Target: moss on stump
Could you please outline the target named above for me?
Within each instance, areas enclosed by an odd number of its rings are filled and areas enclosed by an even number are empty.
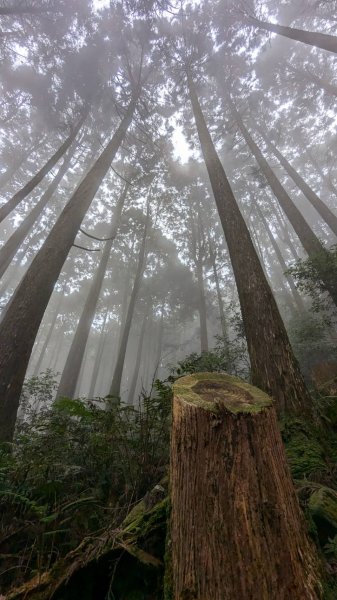
[[[173,419],[171,447],[171,525],[173,592],[174,600],[231,600],[235,598],[249,598],[253,600],[289,600],[317,599],[321,597],[320,566],[306,530],[291,479],[272,401],[266,394],[236,378],[221,374],[197,373],[178,380],[174,386]]]

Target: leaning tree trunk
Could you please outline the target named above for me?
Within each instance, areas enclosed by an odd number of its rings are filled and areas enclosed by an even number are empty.
[[[148,214],[140,249],[136,274],[127,311],[126,318],[122,334],[116,363],[109,393],[109,395],[115,397],[120,397],[120,391],[126,353],[130,333],[134,311],[146,264],[146,255],[147,257],[146,244],[147,234],[148,230],[149,214]]]
[[[275,239],[267,221],[256,201],[254,206],[258,216],[263,224],[266,231],[271,244],[273,248],[282,270],[282,272],[286,279],[288,284],[291,291],[293,300],[298,310],[301,312],[305,311],[305,306],[303,301],[296,287],[293,279],[291,275],[287,271],[288,268],[284,259],[281,251]]]
[[[50,324],[48,329],[47,336],[46,336],[34,368],[33,375],[34,377],[40,374],[42,362],[44,359],[46,351],[50,343],[61,308],[62,303],[64,299],[65,284],[62,290],[59,294],[59,297],[55,308],[53,312],[53,316]]]
[[[0,441],[10,441],[13,435],[19,400],[27,366],[38,329],[58,276],[73,244],[82,221],[125,136],[132,119],[139,96],[139,89],[131,99],[122,121],[106,147],[77,188],[24,276],[11,301],[0,324],[0,345],[2,349],[0,359]]]
[[[321,597],[320,572],[319,562],[308,537],[289,471],[272,400],[258,389],[234,377],[211,373],[199,373],[179,379],[174,386],[170,481],[171,485],[171,536],[173,595],[174,600],[316,600]]]
[[[303,193],[312,206],[314,207],[323,220],[337,237],[337,217],[306,182],[301,176],[292,166],[276,147],[265,133],[264,133],[259,126],[258,130],[260,134],[287,173],[293,180],[296,185]]]
[[[246,142],[257,162],[270,187],[300,240],[300,241],[308,255],[315,263],[317,272],[326,290],[330,295],[333,302],[337,307],[337,269],[332,270],[330,266],[328,271],[325,265],[324,255],[329,256],[324,247],[311,228],[278,179],[244,124],[240,114],[228,95],[229,105],[241,132]]]
[[[228,247],[238,291],[251,365],[252,379],[253,383],[272,395],[279,413],[287,412],[300,414],[311,410],[312,402],[291,347],[280,313],[258,258],[247,227],[236,201],[228,180],[215,148],[206,124],[198,99],[192,78],[189,72],[188,79],[190,96],[201,146],[218,210]]]
[[[6,185],[19,170],[26,161],[35,151],[42,143],[41,138],[39,138],[36,142],[31,145],[17,160],[13,166],[6,171],[0,175],[0,189],[6,186]]]
[[[116,237],[122,211],[127,195],[130,183],[126,183],[122,192],[119,198],[114,212],[113,221],[109,234],[109,239],[106,241],[103,253],[91,285],[79,322],[77,326],[75,335],[68,354],[62,374],[57,393],[58,397],[66,397],[71,398],[74,396],[90,332],[105,275],[113,244]]]
[[[317,32],[308,31],[263,21],[254,17],[246,17],[244,20],[245,24],[251,25],[286,37],[330,52],[337,53],[337,37],[335,36],[324,34]]]
[[[322,180],[322,181],[331,192],[336,196],[337,196],[337,189],[333,184],[330,179],[324,172],[322,168],[317,161],[310,150],[311,149],[305,148],[305,147],[304,143],[302,147],[302,148],[308,156],[309,160],[320,176]]]
[[[276,204],[275,209],[275,214],[274,212],[275,217],[283,236],[279,235],[279,237],[281,240],[291,252],[293,259],[297,261],[300,260],[300,257],[296,247],[295,246],[293,241],[290,236],[283,214],[278,204]]]
[[[7,202],[0,208],[0,223],[9,215],[11,211],[15,209],[22,200],[27,197],[30,192],[38,185],[64,155],[75,139],[83,124],[89,112],[89,106],[84,111],[78,122],[68,137],[53,155],[35,175]]]
[[[0,251],[0,278],[2,277],[7,269],[10,265],[13,258],[23,242],[25,238],[26,238],[56,190],[58,186],[68,169],[72,156],[71,152],[64,160],[53,180],[38,202],[31,211],[15,230]]]

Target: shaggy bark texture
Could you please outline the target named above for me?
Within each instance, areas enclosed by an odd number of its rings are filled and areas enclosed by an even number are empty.
[[[171,451],[171,530],[174,600],[232,600],[236,598],[255,600],[293,600],[316,599],[320,597],[319,564],[308,538],[288,468],[272,401],[266,394],[236,378],[212,373],[199,373],[179,379],[174,388],[173,421]]]

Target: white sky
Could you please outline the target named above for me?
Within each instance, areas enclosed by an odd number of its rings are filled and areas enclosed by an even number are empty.
[[[93,4],[95,9],[102,9],[109,6],[110,4],[110,0],[93,0]]]
[[[184,134],[181,126],[176,126],[171,138],[174,148],[173,156],[175,160],[179,160],[180,164],[186,164],[193,155],[193,151],[190,148]]]

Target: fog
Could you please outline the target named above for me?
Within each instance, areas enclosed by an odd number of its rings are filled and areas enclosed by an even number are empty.
[[[1,80],[2,92],[0,140],[2,201],[0,266],[2,326],[15,337],[14,353],[26,380],[50,371],[58,383],[67,366],[69,374],[59,390],[64,396],[90,398],[108,396],[118,369],[119,383],[113,392],[128,404],[137,405],[140,398],[151,395],[155,379],[165,379],[190,355],[222,355],[223,367],[249,378],[249,362],[236,279],[203,157],[185,71],[190,68],[203,115],[306,378],[320,357],[304,350],[301,336],[310,323],[321,323],[324,338],[335,330],[334,281],[315,283],[304,278],[303,270],[318,248],[333,249],[336,242],[336,171],[334,158],[337,123],[335,100],[337,93],[335,54],[320,46],[268,31],[253,18],[313,32],[323,30],[333,37],[336,27],[326,3],[276,2],[155,2],[126,3],[80,0],[58,3],[26,1],[14,13],[1,15]],[[49,237],[67,215],[67,205],[90,172],[96,180],[82,217],[69,213],[74,229],[51,244]],[[98,180],[95,164],[117,129],[137,86],[138,99],[131,119]],[[296,182],[272,149],[272,143],[298,176]],[[41,256],[39,281],[31,270],[37,256]],[[34,320],[29,342],[20,346]],[[18,327],[5,328],[11,314]],[[46,282],[40,269],[53,274]],[[333,357],[332,348],[321,352]],[[246,141],[250,135],[256,150]],[[69,139],[80,120],[74,139]]]

